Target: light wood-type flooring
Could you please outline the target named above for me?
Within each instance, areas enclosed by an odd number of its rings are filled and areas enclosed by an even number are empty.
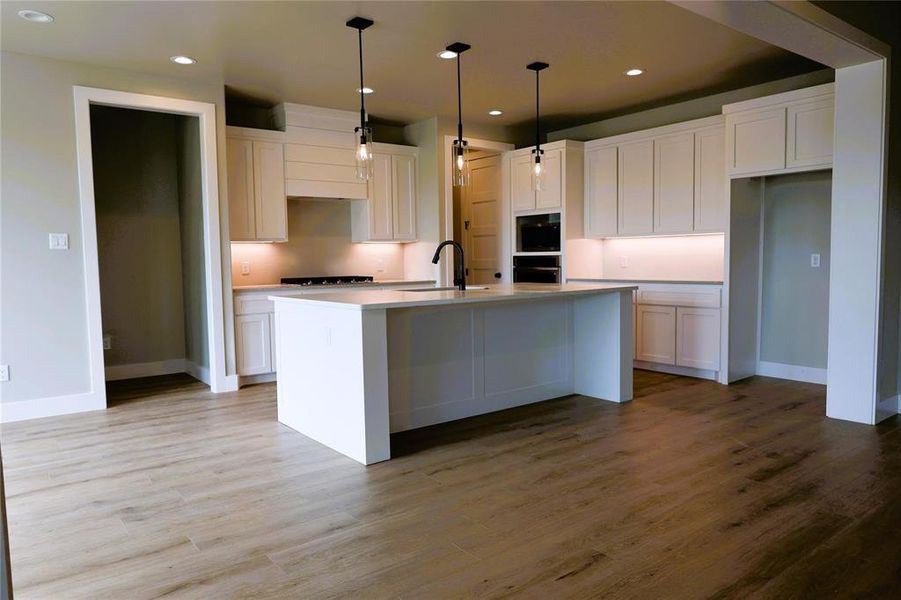
[[[759,377],[728,387],[700,380],[636,371],[636,400],[623,406],[575,396],[393,436],[391,461],[366,468],[277,423],[274,383],[217,396],[184,375],[113,385],[110,410],[6,425],[2,429],[15,593],[18,599],[243,598],[779,598],[901,598],[901,419],[895,417],[874,428],[824,418],[824,387]]]

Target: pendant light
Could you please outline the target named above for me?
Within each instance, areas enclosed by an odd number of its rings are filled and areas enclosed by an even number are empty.
[[[452,156],[453,187],[466,187],[469,183],[468,143],[463,137],[460,57],[462,53],[470,49],[470,45],[460,42],[456,42],[446,47],[446,51],[456,54],[457,78],[458,114],[458,137],[453,141]]]
[[[356,177],[361,180],[367,181],[371,178],[373,165],[372,148],[372,132],[369,126],[365,109],[365,89],[363,78],[363,63],[362,32],[375,23],[371,20],[361,17],[355,17],[346,22],[346,26],[358,30],[360,81],[359,92],[361,104],[360,113],[360,126],[354,129],[357,142],[355,155],[356,169]]]
[[[546,166],[543,164],[542,159],[544,152],[540,146],[540,114],[539,93],[540,89],[539,82],[539,75],[541,71],[547,68],[549,64],[542,62],[534,62],[529,64],[526,68],[535,72],[536,78],[536,112],[535,147],[532,151],[532,186],[534,191],[541,191],[543,186],[544,174]]]

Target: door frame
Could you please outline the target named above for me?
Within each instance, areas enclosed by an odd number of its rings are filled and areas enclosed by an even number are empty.
[[[444,172],[444,210],[444,239],[453,239],[453,197],[452,170],[445,165]],[[471,150],[480,150],[496,152],[502,155],[507,152],[515,149],[515,144],[474,138],[467,138],[468,145]],[[502,251],[506,252],[509,248],[509,242],[506,238],[506,233],[509,229],[510,214],[508,200],[502,192],[500,199],[501,221],[498,225],[502,228]],[[444,253],[441,259],[441,266],[439,270],[440,285],[449,285],[453,280],[453,261],[448,259],[449,254]],[[444,135],[444,150],[445,164],[452,155],[454,141],[457,136],[449,135]],[[501,281],[512,281],[511,274],[505,274]],[[501,171],[501,181],[503,182],[505,175],[502,160]],[[505,264],[501,255],[501,264]]]
[[[231,391],[234,387],[226,376],[224,333],[224,308],[222,276],[215,104],[204,102],[73,85],[74,102],[78,184],[81,214],[88,341],[91,381],[91,390],[88,395],[91,406],[83,410],[93,410],[107,408],[106,398],[98,251],[90,112],[91,105],[108,106],[197,117],[199,121],[204,243],[204,252],[208,342],[209,350],[209,384],[213,392]]]

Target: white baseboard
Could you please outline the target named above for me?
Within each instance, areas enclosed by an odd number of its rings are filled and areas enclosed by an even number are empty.
[[[238,377],[238,382],[239,386],[249,385],[263,383],[273,382],[277,380],[277,374],[274,372],[270,373],[267,373],[255,375],[243,376]]]
[[[184,372],[204,383],[210,386],[210,373],[209,368],[198,364],[185,358],[183,372]]]
[[[897,395],[891,396],[882,400],[877,406],[875,422],[877,423],[896,414],[901,414],[901,394]]]
[[[102,410],[106,409],[105,394],[90,392],[86,393],[0,403],[0,422],[4,423],[83,412],[87,411]]]
[[[666,373],[676,375],[699,378],[717,381],[717,371],[663,364],[637,360],[633,360],[633,367],[639,369]]]
[[[187,372],[186,364],[187,362],[184,358],[165,360],[152,362],[107,366],[105,368],[105,377],[106,381],[114,381],[126,379],[164,375]]]
[[[759,361],[757,367],[757,375],[825,385],[827,380],[827,369],[793,365],[764,361]]]

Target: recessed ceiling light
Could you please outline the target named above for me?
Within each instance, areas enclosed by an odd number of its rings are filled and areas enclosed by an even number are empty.
[[[362,91],[362,93],[367,95],[371,94],[375,91],[371,88],[367,87],[363,87],[362,90],[359,88],[356,89],[356,92],[359,93]]]
[[[197,63],[196,59],[187,56],[181,55],[177,55],[170,57],[170,61],[177,64],[182,65],[189,65]]]
[[[637,76],[642,75],[644,71],[641,69],[637,68],[633,68],[626,71],[625,75],[632,77],[633,76]]]
[[[493,109],[487,113],[491,116],[499,116],[503,114],[503,111],[502,111],[498,109]]]
[[[18,11],[18,16],[23,19],[31,22],[40,23],[49,23],[53,21],[54,17],[48,14],[34,10],[27,9]]]
[[[453,59],[457,57],[457,53],[449,50],[443,50],[437,54],[438,57],[442,59]]]

